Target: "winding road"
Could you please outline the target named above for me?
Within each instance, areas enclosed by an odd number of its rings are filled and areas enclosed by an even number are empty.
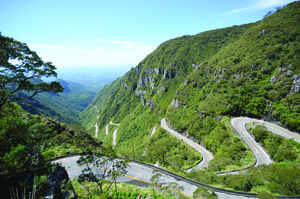
[[[157,172],[161,173],[160,183],[164,186],[171,182],[176,182],[179,186],[183,186],[184,190],[180,193],[186,196],[192,197],[192,195],[198,186],[202,186],[206,187],[208,186],[190,180],[170,172],[154,166],[136,161],[131,161],[127,170],[127,174],[119,178],[117,182],[125,182],[131,184],[136,184],[145,187],[149,186],[151,177]],[[274,124],[260,120],[243,117],[240,117],[231,119],[231,124],[236,132],[253,151],[257,159],[255,166],[263,164],[271,164],[272,162],[269,156],[260,145],[256,143],[252,136],[247,131],[245,125],[249,122],[255,122],[266,126],[272,132],[288,139],[292,138],[299,143],[300,139],[300,135],[296,134]],[[209,161],[214,158],[212,154],[202,146],[194,142],[168,127],[164,117],[161,121],[161,126],[170,133],[190,145],[202,154],[204,160],[199,164],[198,164],[196,169],[202,169],[207,166]],[[70,178],[72,179],[80,174],[83,168],[78,166],[76,162],[79,156],[75,156],[59,159],[55,161],[61,163],[67,170]],[[241,198],[241,199],[248,198],[256,198],[256,194],[231,191],[218,188],[212,187],[220,199]],[[95,173],[99,173],[103,172],[103,168],[95,168]],[[109,164],[107,168],[109,170]]]
[[[109,133],[108,129],[109,125],[115,125],[119,126],[119,124],[115,123],[114,124],[111,120],[110,123],[109,122],[106,126],[106,135],[104,139],[102,140],[103,142]],[[117,133],[118,127],[113,133],[113,141],[112,145],[113,143],[113,148],[114,148],[116,144]]]
[[[95,136],[97,139],[98,133],[98,126],[96,122],[95,127],[96,129]]]
[[[196,170],[202,169],[208,166],[208,162],[213,159],[213,155],[207,150],[202,146],[195,142],[189,139],[172,129],[168,127],[166,122],[165,118],[162,118],[161,121],[161,127],[167,131],[171,134],[180,139],[187,144],[195,149],[199,152],[201,153],[202,157],[203,157],[201,162],[194,167],[186,171],[189,172],[193,169],[198,169]]]
[[[241,138],[250,148],[253,152],[256,157],[256,164],[253,166],[256,166],[264,164],[271,164],[272,162],[269,156],[265,150],[259,145],[249,133],[246,128],[245,125],[250,122],[259,122],[258,120],[247,118],[243,118],[239,117],[241,118],[235,118],[231,119],[231,123],[234,128],[236,132]]]

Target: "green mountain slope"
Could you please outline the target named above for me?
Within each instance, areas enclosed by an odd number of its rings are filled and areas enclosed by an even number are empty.
[[[157,49],[124,75],[109,86],[104,89],[111,92],[102,92],[98,99],[93,101],[93,105],[97,106],[99,113],[90,107],[84,111],[82,115],[90,115],[87,119],[83,117],[85,124],[99,124],[99,138],[105,138],[105,126],[111,121],[119,124],[116,148],[121,156],[132,157],[134,148],[135,159],[150,162],[161,161],[164,166],[175,170],[179,162],[174,158],[169,157],[164,161],[159,148],[151,146],[154,142],[149,138],[150,132],[154,125],[158,126],[161,118],[166,117],[170,126],[182,133],[186,133],[207,147],[214,155],[214,160],[210,162],[208,170],[213,172],[243,167],[245,162],[251,162],[253,157],[247,146],[236,136],[229,124],[229,118],[236,116],[246,116],[266,119],[280,122],[290,129],[296,131],[300,131],[300,94],[299,90],[300,82],[299,50],[300,46],[300,2],[294,2],[256,23],[205,32],[194,36],[184,36],[170,40],[160,45]],[[142,154],[148,148],[152,148],[153,153]],[[167,146],[167,140],[159,143]],[[164,134],[164,130],[160,129],[157,133]],[[103,144],[111,144],[106,139]],[[179,152],[177,156],[185,156]],[[173,148],[179,147],[174,143]],[[189,160],[188,154],[184,159]],[[299,157],[295,159],[299,161]]]
[[[72,124],[80,123],[79,119],[79,115],[81,111],[83,111],[94,98],[96,94],[94,92],[90,91],[84,86],[78,83],[74,82],[68,82],[61,79],[57,79],[61,84],[64,88],[64,92],[59,94],[47,93],[41,93],[37,95],[30,99],[19,101],[19,103],[23,109],[33,114],[42,115],[52,117],[61,122]],[[37,81],[43,81],[41,80],[34,80]]]

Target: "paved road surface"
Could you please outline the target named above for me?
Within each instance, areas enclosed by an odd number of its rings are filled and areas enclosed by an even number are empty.
[[[114,148],[116,144],[117,132],[118,128],[114,130],[116,131],[113,132],[113,148]]]
[[[113,132],[113,149],[115,147],[116,143],[117,132],[118,128]],[[106,129],[106,136],[110,133],[109,132],[108,129],[109,125],[115,125],[119,126],[120,125],[116,123],[112,123],[111,120],[109,124],[107,124]],[[103,140],[106,138],[105,136],[105,138]]]
[[[271,164],[272,162],[269,156],[266,152],[254,139],[248,132],[246,129],[245,125],[250,122],[258,122],[258,120],[242,117],[238,117],[240,118],[235,118],[231,119],[231,123],[236,130],[239,135],[243,141],[247,143],[247,144],[251,149],[255,155],[257,160],[255,166],[261,165],[264,164]]]
[[[95,127],[96,129],[95,136],[97,139],[98,131],[98,127],[96,122]]]
[[[254,152],[256,156],[257,160],[257,165],[266,164],[271,164],[271,161],[268,155],[260,145],[258,145],[255,141],[245,129],[245,124],[249,122],[257,122],[263,124],[263,121],[249,118],[240,117],[238,118],[232,118],[231,123],[241,137],[250,147]],[[150,179],[158,170],[146,166],[131,162],[129,164],[130,168],[127,168],[128,174],[127,172],[126,176],[119,177],[118,182],[125,182],[131,184],[136,184],[145,187],[149,186]],[[203,161],[198,165],[198,170],[208,165],[208,163],[213,157],[210,152],[198,144],[188,139],[180,134],[169,128],[166,123],[164,117],[161,121],[161,126],[165,129],[170,133],[182,140],[197,150],[201,153],[203,157]],[[177,182],[179,186],[183,186],[184,190],[182,194],[192,197],[192,193],[198,187],[193,184],[174,177],[161,172],[162,176],[159,183],[166,186],[169,182]],[[53,162],[60,162],[67,170],[70,178],[76,178],[81,172],[83,168],[78,166],[76,162],[79,156],[75,156],[58,160]],[[276,125],[266,122],[265,124],[269,130],[271,130],[275,133],[287,138],[293,138],[299,142],[300,138],[298,134],[293,133]],[[236,198],[240,199],[249,198],[256,198],[250,196],[234,195],[227,193],[220,192],[216,191],[216,193],[220,199],[225,199]],[[100,173],[104,170],[100,168],[95,168],[95,173]]]
[[[156,131],[156,124],[152,129],[150,136],[151,138],[152,136]]]
[[[120,176],[117,180],[118,182],[122,182],[139,186],[144,187],[148,187],[150,183],[150,180],[153,175],[159,171],[136,163],[129,162],[129,168],[127,168],[127,174],[124,176]],[[179,186],[183,186],[184,190],[181,193],[186,196],[192,197],[193,193],[197,188],[197,186],[172,176],[168,175],[164,173],[161,173],[162,175],[159,181],[160,185],[167,186],[171,182],[175,182],[179,184]],[[55,162],[60,163],[66,168],[69,175],[70,179],[74,179],[81,174],[81,170],[85,167],[79,167],[76,162],[80,156],[72,156],[74,157],[69,157],[62,159],[54,161]],[[250,197],[238,196],[224,193],[220,192],[216,192],[219,198],[220,199],[243,199],[256,198],[254,197]],[[94,168],[93,172],[97,174],[101,174],[104,170],[100,168]],[[111,163],[110,162],[105,168],[111,168]]]
[[[213,159],[213,155],[207,150],[202,146],[195,142],[187,138],[179,133],[168,127],[166,123],[165,118],[162,118],[161,120],[161,124],[162,128],[163,128],[170,133],[176,137],[180,139],[195,149],[199,152],[200,152],[203,158],[201,162],[193,168],[198,170],[208,166],[208,162]],[[191,169],[187,171],[188,172],[192,171],[191,170]]]

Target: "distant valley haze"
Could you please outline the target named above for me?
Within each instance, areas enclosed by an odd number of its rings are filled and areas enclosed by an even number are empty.
[[[85,66],[79,67],[81,66],[71,67],[61,67],[57,68],[57,78],[43,78],[43,81],[50,82],[48,81],[53,81],[57,79],[62,79],[68,82],[76,82],[81,84],[85,86],[90,90],[97,93],[104,85],[107,85],[111,83],[111,82],[119,77],[122,77],[132,66],[128,65],[118,66],[114,65],[110,65],[108,66]]]

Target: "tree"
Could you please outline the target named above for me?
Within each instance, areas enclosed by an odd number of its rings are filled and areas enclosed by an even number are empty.
[[[199,186],[193,193],[193,198],[201,198],[203,197],[209,199],[217,199],[218,197],[215,193],[213,189],[209,188],[207,188]]]
[[[264,191],[263,191],[259,193],[258,192],[257,198],[262,199],[275,199],[278,197],[273,196],[270,194]]]
[[[25,99],[30,98],[41,92],[53,92],[51,93],[63,92],[63,88],[59,82],[53,81],[49,83],[42,82],[37,80],[42,77],[57,77],[56,68],[51,62],[45,62],[38,56],[36,52],[30,50],[26,44],[14,40],[13,38],[5,37],[0,34],[0,112],[5,104]],[[27,95],[21,95],[19,91],[26,91],[30,93]]]
[[[102,146],[102,153],[97,153],[89,152],[85,155],[83,155],[78,159],[77,164],[83,167],[82,173],[78,176],[78,181],[83,182],[87,181],[96,183],[99,189],[97,189],[96,194],[103,196],[107,196],[112,185],[115,183],[115,188],[117,196],[118,196],[116,181],[119,176],[124,176],[127,172],[126,167],[127,169],[129,160],[122,161],[118,160],[115,152],[111,147],[106,148]],[[84,188],[90,193],[91,197],[93,194],[89,187]]]

